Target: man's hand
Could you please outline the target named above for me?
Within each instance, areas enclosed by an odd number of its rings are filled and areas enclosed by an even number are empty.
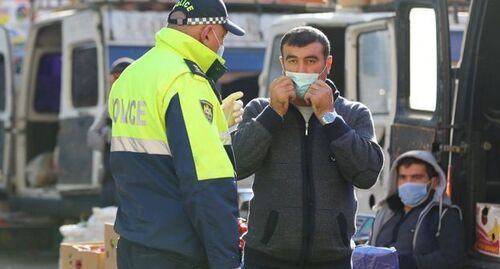
[[[307,103],[312,105],[313,111],[315,115],[318,119],[321,119],[325,113],[334,111],[333,92],[326,82],[321,80],[316,80],[310,87],[307,93],[305,94],[304,99]]]
[[[232,93],[223,100],[222,101],[222,105],[221,105],[225,115],[227,123],[228,123],[228,128],[230,128],[236,124],[237,124],[242,121],[243,109],[243,103],[240,99],[244,96],[243,92],[240,91]]]
[[[293,101],[296,97],[294,89],[293,81],[289,78],[283,75],[273,80],[270,86],[271,98],[271,106],[282,118],[287,113],[290,101]]]

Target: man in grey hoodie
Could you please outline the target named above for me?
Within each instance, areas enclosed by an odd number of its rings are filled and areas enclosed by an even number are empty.
[[[432,154],[426,151],[410,151],[397,158],[390,171],[389,188],[388,196],[377,205],[378,209],[370,243],[375,246],[390,247],[395,247],[398,252],[401,269],[423,269],[462,268],[465,252],[465,242],[460,209],[453,205],[445,192],[446,186],[446,177]]]
[[[350,258],[354,244],[351,238],[355,230],[354,220],[357,207],[354,186],[366,189],[371,187],[376,181],[383,164],[383,154],[375,139],[373,123],[370,111],[361,103],[348,101],[340,96],[333,82],[327,79],[333,61],[330,52],[330,44],[326,36],[319,30],[311,27],[297,27],[286,33],[281,42],[281,58],[284,74],[275,79],[270,86],[271,99],[254,99],[245,108],[242,121],[232,135],[238,178],[244,178],[255,173],[253,188],[254,196],[251,201],[243,268],[250,269],[278,268],[337,269],[350,268]]]

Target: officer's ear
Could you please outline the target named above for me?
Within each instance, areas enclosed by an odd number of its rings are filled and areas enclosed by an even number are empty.
[[[211,25],[205,25],[200,32],[200,42],[204,44],[206,44],[210,43],[211,39],[212,39],[211,35],[210,35],[213,30],[213,26]]]

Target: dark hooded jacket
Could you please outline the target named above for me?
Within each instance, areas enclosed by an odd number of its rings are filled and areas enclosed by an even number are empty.
[[[446,177],[432,154],[426,151],[410,151],[400,156],[394,163],[390,172],[389,191],[387,197],[376,206],[377,212],[370,244],[383,247],[395,247],[398,252],[401,269],[425,269],[462,268],[465,252],[465,241],[460,209],[453,205],[445,192],[446,186]],[[407,157],[414,157],[432,165],[438,174],[439,178],[438,186],[430,192],[426,201],[405,214],[402,203],[397,192],[397,167],[401,159]]]

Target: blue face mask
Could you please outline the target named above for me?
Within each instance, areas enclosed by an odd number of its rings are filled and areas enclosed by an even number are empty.
[[[427,198],[428,192],[428,184],[424,183],[415,183],[409,182],[411,183],[406,183],[398,187],[398,194],[402,201],[404,205],[412,207],[418,206],[420,204]]]
[[[326,64],[324,68],[320,73],[301,73],[295,72],[285,71],[285,75],[291,79],[294,83],[294,87],[296,95],[300,98],[303,99],[309,88],[319,77],[326,69]]]
[[[304,99],[304,97],[306,93],[311,85],[313,83],[318,79],[319,75],[318,73],[299,73],[295,72],[285,71],[285,75],[291,79],[294,83],[294,87],[297,97]]]

